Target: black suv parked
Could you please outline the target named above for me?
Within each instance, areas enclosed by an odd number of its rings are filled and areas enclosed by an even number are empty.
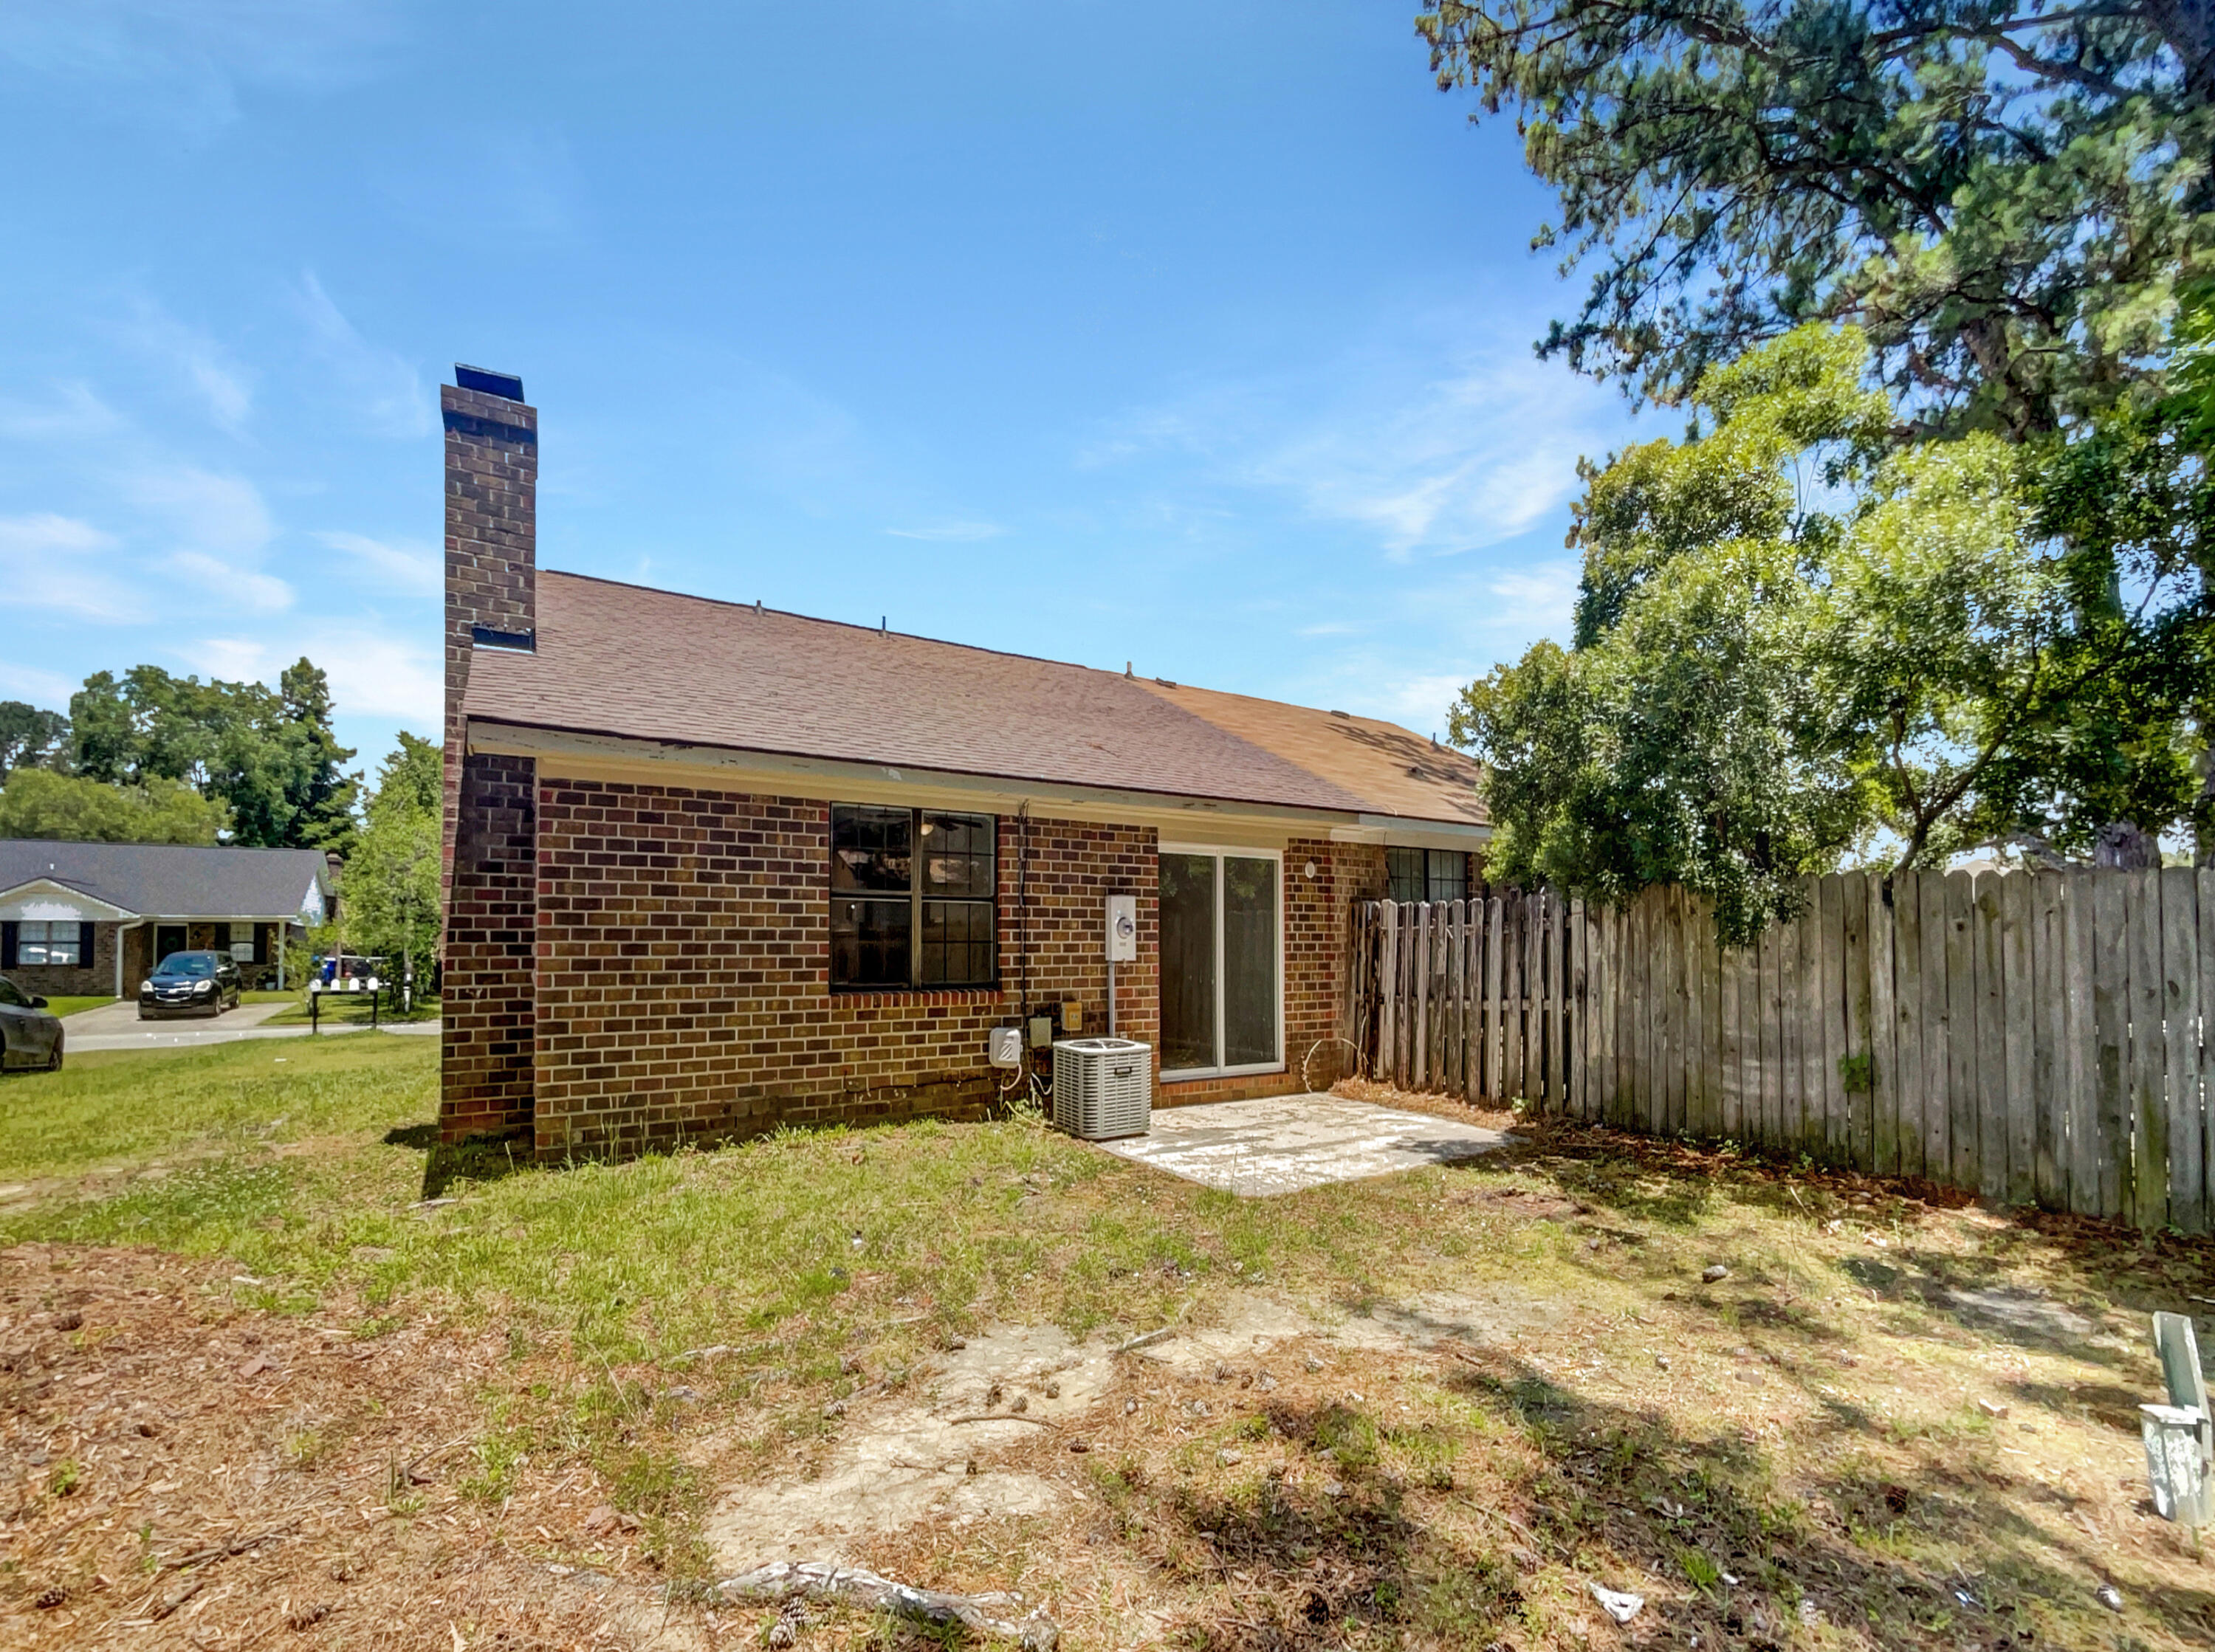
[[[240,1002],[241,976],[237,965],[226,953],[203,951],[171,953],[162,960],[151,977],[142,982],[138,1000],[138,1018],[143,1020],[176,1015],[220,1015],[225,1009],[236,1007]]]

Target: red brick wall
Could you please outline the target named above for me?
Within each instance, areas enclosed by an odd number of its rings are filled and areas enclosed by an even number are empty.
[[[1001,942],[1004,985],[1020,998],[1025,987],[1022,959],[1028,958],[1028,1003],[1034,1007],[1071,1000],[1082,1005],[1082,1033],[1096,1037],[1108,1031],[1107,967],[1104,958],[1106,896],[1125,893],[1137,896],[1138,959],[1116,967],[1117,1031],[1123,1037],[1152,1043],[1158,1028],[1158,871],[1156,833],[1150,828],[1005,817],[1000,822]]]
[[[447,1142],[529,1129],[533,1121],[536,913],[536,774],[532,759],[472,754],[461,764],[443,975],[441,1135]]]
[[[100,996],[113,994],[115,988],[115,944],[119,924],[95,921],[94,956],[87,965],[29,965],[19,964],[8,971],[9,978],[28,995],[54,997],[71,995]],[[136,978],[126,984],[135,994]]]
[[[829,985],[829,805],[821,800],[758,797],[549,778],[540,786],[537,1133],[541,1153],[623,1153],[684,1140],[745,1136],[784,1123],[868,1123],[925,1115],[983,1117],[1003,1080],[985,1061],[988,1030],[1019,1020],[1027,955],[1031,1004],[1080,1000],[1088,1031],[1104,1030],[1106,1006],[1101,939],[1105,893],[1139,894],[1143,950],[1151,930],[1154,873],[1152,835],[1136,828],[1002,818],[998,862],[1001,989],[834,994]],[[1150,964],[1124,967],[1119,993],[1126,1033],[1150,1037],[1156,1000]]]
[[[1107,1031],[1104,897],[1116,892],[1137,896],[1140,959],[1118,968],[1118,1030],[1152,1043],[1158,1028],[1157,851],[1151,828],[1003,816],[998,830],[1000,988],[962,992],[832,993],[829,985],[828,803],[543,776],[536,788],[535,896],[518,898],[524,818],[513,793],[529,764],[470,759],[448,969],[446,1138],[531,1123],[543,1157],[621,1155],[689,1141],[735,1138],[788,1124],[986,1116],[1005,1077],[985,1061],[988,1030],[1076,1000],[1086,1034]],[[1318,1086],[1338,1076],[1339,962],[1348,904],[1382,888],[1382,852],[1302,840],[1285,857],[1287,1072],[1161,1087],[1160,1104],[1299,1089],[1303,1057]],[[535,982],[521,974],[512,934],[525,921],[536,934]],[[526,1070],[515,1062],[525,1037],[533,1055]]]
[[[451,889],[463,737],[461,710],[473,652],[473,627],[481,623],[507,633],[535,631],[535,491],[538,466],[537,410],[525,403],[446,385],[440,392],[445,437],[445,683],[443,874]]]

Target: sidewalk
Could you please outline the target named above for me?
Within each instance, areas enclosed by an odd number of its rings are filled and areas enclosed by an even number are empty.
[[[72,1054],[113,1050],[186,1049],[248,1040],[281,1039],[311,1036],[311,1028],[303,1025],[268,1028],[260,1025],[287,1006],[282,1004],[247,1005],[212,1019],[138,1021],[135,1001],[120,1001],[66,1018],[63,1024],[66,1051]],[[438,1020],[384,1025],[375,1031],[403,1036],[432,1036],[441,1029]],[[315,1030],[328,1037],[372,1031],[366,1025],[331,1025]]]

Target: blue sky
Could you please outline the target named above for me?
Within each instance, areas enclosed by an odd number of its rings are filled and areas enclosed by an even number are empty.
[[[0,15],[0,188],[6,231],[0,340],[0,694],[59,707],[86,673],[137,664],[265,680],[304,651],[331,672],[344,736],[373,765],[397,726],[436,731],[441,463],[435,389],[457,359],[518,373],[542,413],[541,564],[1104,666],[1375,714],[1438,731],[1456,685],[1567,625],[1575,566],[1562,543],[1577,458],[1621,445],[1631,425],[1617,395],[1533,359],[1529,342],[1578,296],[1527,243],[1546,208],[1506,121],[1471,129],[1467,100],[1435,91],[1407,1],[1000,3],[447,6],[368,0],[15,0]]]

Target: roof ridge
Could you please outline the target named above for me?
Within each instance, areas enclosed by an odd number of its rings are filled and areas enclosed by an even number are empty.
[[[771,609],[739,600],[703,596],[568,570],[541,569],[543,573],[732,609],[745,613],[784,618],[874,636],[884,636],[1090,673],[1114,681],[1126,681],[1124,674],[1079,663],[918,633],[899,632],[784,609]]]
[[[1150,681],[1172,692],[1191,691],[1324,716],[1380,725],[1421,739],[1426,737],[1391,719],[1267,696],[1157,678]]]
[[[0,847],[42,845],[73,847],[158,849],[197,852],[254,853],[322,855],[326,852],[304,846],[238,845],[231,844],[184,844],[92,839],[0,838]]]

